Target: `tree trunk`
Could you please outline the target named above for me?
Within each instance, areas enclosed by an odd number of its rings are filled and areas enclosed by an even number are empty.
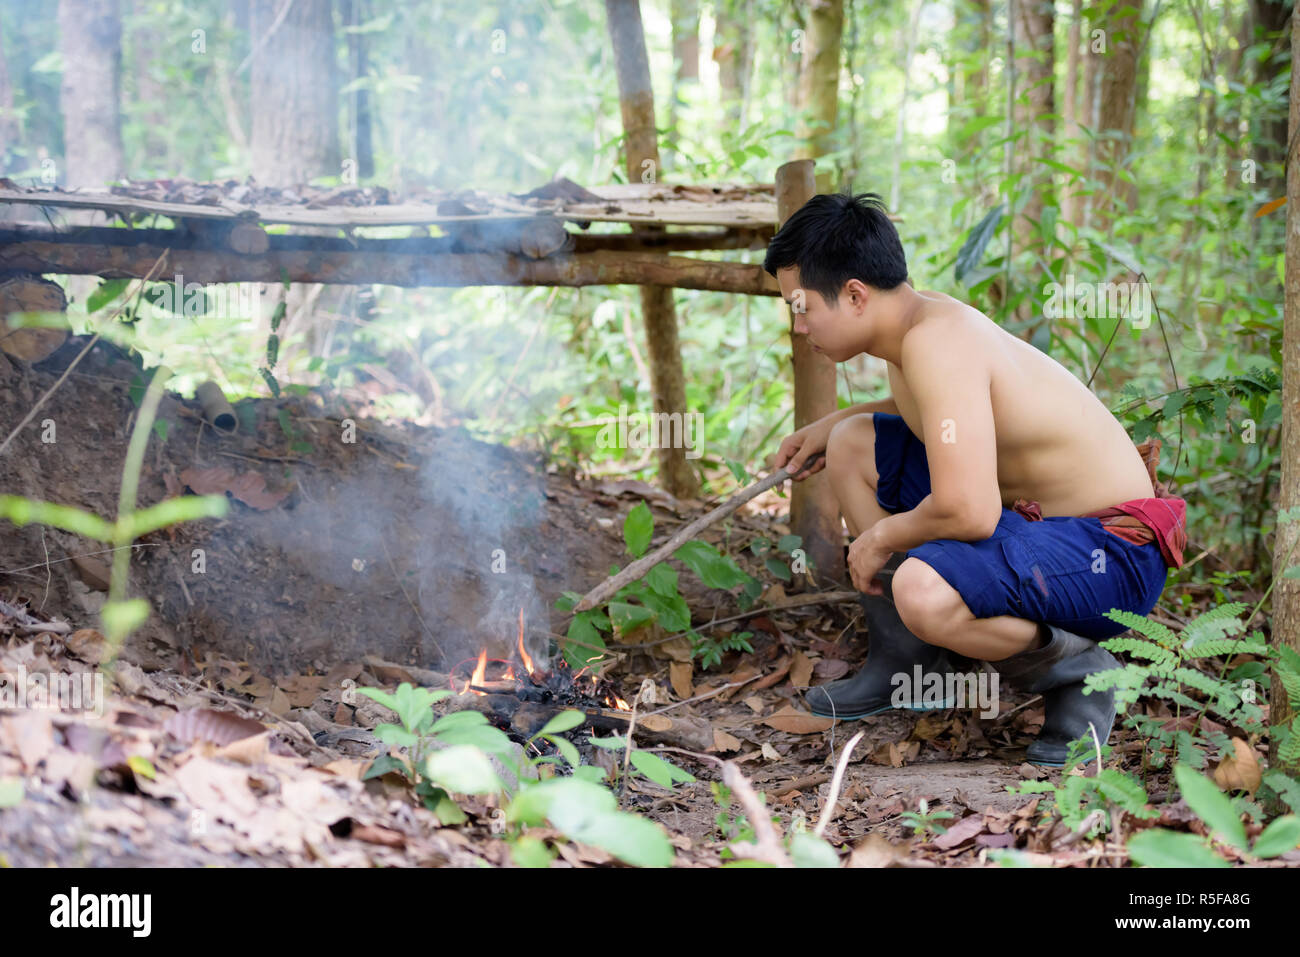
[[[684,103],[683,91],[688,86],[696,86],[699,80],[699,27],[700,23],[699,0],[671,0],[670,9],[674,69],[671,95],[669,100],[668,139],[663,152],[666,169],[675,169],[676,147],[680,135],[677,128]]]
[[[1142,39],[1142,0],[1116,0],[1093,25],[1093,33],[1088,42],[1088,57],[1095,84],[1095,132],[1097,136],[1094,178],[1099,185],[1091,200],[1092,223],[1104,231],[1118,212],[1131,211],[1136,205],[1136,187],[1117,177],[1117,169],[1126,165],[1131,151],[1136,109],[1137,55]]]
[[[1067,62],[1064,89],[1063,126],[1066,163],[1080,170],[1086,169],[1086,159],[1081,149],[1080,109],[1081,105],[1080,90],[1082,27],[1082,0],[1072,0],[1071,18],[1068,30],[1067,47]],[[1062,190],[1061,199],[1062,220],[1074,224],[1077,214],[1077,196],[1078,184],[1067,183]],[[1087,102],[1086,95],[1081,102]]]
[[[0,173],[8,172],[9,164],[9,156],[18,144],[18,124],[13,111],[13,89],[9,75],[7,61],[4,54],[4,36],[3,23],[0,21]]]
[[[365,89],[356,89],[350,95],[350,113],[352,121],[350,158],[355,162],[355,174],[357,179],[367,179],[374,176],[374,158],[372,138],[372,126],[369,91]],[[369,72],[367,42],[368,35],[353,31],[348,37],[350,68],[350,80],[355,81],[366,77]],[[348,26],[356,27],[363,25],[366,17],[365,0],[345,0]]]
[[[331,0],[294,0],[285,14],[283,0],[250,0],[250,41],[253,51],[250,77],[252,174],[259,185],[292,186],[308,183],[313,177],[341,175],[338,117],[338,71],[336,67]],[[348,294],[346,290],[332,290],[323,300],[321,288],[276,290],[263,305],[271,310],[283,299],[286,319],[276,332],[286,342],[291,334],[301,333],[305,350],[317,356],[328,329],[315,317],[334,311]],[[300,227],[294,231],[304,234],[332,235],[335,230]],[[271,333],[269,313],[258,322],[260,335]],[[293,348],[280,349],[280,362],[291,359]]]
[[[654,115],[654,99],[640,10],[638,0],[605,0],[608,29],[614,52],[625,141],[626,170],[630,182],[655,182],[659,175],[660,161]],[[651,387],[655,413],[687,415],[684,376],[672,290],[669,286],[642,286],[640,290],[651,372]],[[686,457],[686,448],[660,447],[658,453],[660,478],[666,489],[676,497],[694,497],[699,491],[699,480]]]
[[[798,97],[800,122],[796,131],[797,143],[794,158],[814,160],[833,151],[837,142],[838,101],[843,23],[843,0],[821,0],[810,5],[807,26],[804,37]],[[817,192],[831,192],[836,175],[830,170],[822,170],[816,176]]]
[[[720,0],[715,5],[716,24],[712,57],[718,65],[720,85],[727,123],[735,129],[743,129],[746,123],[746,104],[750,69],[752,65],[751,44],[751,24],[748,18],[748,0]]]
[[[825,472],[792,484],[790,513],[792,531],[803,539],[803,548],[814,564],[819,581],[841,581],[844,577],[843,533],[838,505],[827,476]],[[805,336],[793,332],[793,312],[789,315],[794,381],[794,425],[797,429],[837,411],[836,364],[812,349]],[[784,164],[776,172],[775,183],[779,223],[783,223],[816,193],[813,160],[803,159]]]
[[[1021,177],[1017,189],[1028,194],[1023,207],[1013,220],[1013,255],[1027,250],[1042,255],[1045,243],[1040,225],[1045,209],[1054,203],[1051,171],[1041,161],[1051,157],[1055,130],[1054,63],[1054,17],[1052,0],[1019,0],[1015,4],[1014,40],[1017,87],[1013,113],[1015,130],[1026,138],[1016,145],[1015,168]],[[1040,325],[1025,328],[1022,336],[1045,350],[1047,345],[1037,335]],[[1030,296],[1021,307],[1020,319],[1027,320],[1036,312],[1036,300]],[[1029,271],[1037,276],[1040,269],[1035,265]]]
[[[1282,352],[1283,369],[1279,504],[1281,510],[1300,508],[1300,173],[1292,146],[1286,161],[1287,228],[1286,235],[1284,325]],[[1287,568],[1300,564],[1300,521],[1279,522],[1275,541],[1272,640],[1300,652],[1300,579],[1282,577]],[[1292,714],[1285,689],[1275,676],[1270,691],[1270,725],[1288,723]],[[1293,143],[1300,132],[1300,70],[1293,70],[1291,75],[1288,143]],[[1300,31],[1293,30],[1291,39],[1292,63],[1300,63]],[[1270,764],[1278,768],[1277,741],[1273,739],[1270,745]],[[1282,766],[1282,770],[1293,775],[1300,771],[1298,766]]]
[[[58,13],[61,49],[64,65],[61,93],[61,109],[64,120],[64,157],[63,183],[69,187],[101,187],[124,176],[125,170],[120,127],[120,104],[121,21],[118,0],[60,0]]]
[[[1255,40],[1270,43],[1269,51],[1255,63],[1255,78],[1261,86],[1267,86],[1289,69],[1289,61],[1284,54],[1286,46],[1282,40],[1291,16],[1291,5],[1285,0],[1252,0],[1251,6],[1255,27]],[[1270,198],[1283,196],[1287,188],[1287,169],[1282,159],[1287,142],[1287,118],[1279,115],[1258,119],[1255,135],[1256,152],[1259,162],[1259,181],[1268,187]]]
[[[283,0],[250,0],[250,40],[254,49],[250,78],[252,101],[252,174],[259,184],[269,186],[292,186],[306,183],[313,177],[340,173],[337,96],[337,76],[330,0],[294,0],[283,20],[277,24],[277,17],[284,5]]]

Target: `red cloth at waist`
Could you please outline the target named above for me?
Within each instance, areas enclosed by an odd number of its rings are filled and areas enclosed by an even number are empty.
[[[1166,485],[1156,479],[1161,441],[1154,437],[1137,446],[1152,482],[1156,497],[1136,499],[1087,513],[1080,517],[1097,517],[1107,531],[1137,545],[1144,545],[1156,540],[1168,567],[1181,567],[1184,562],[1183,553],[1187,545],[1185,500],[1170,493]],[[1016,499],[1013,509],[1031,522],[1043,519],[1039,503]]]

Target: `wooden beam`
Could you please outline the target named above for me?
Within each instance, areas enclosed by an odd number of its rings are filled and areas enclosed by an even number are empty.
[[[533,260],[514,256],[480,253],[421,255],[363,249],[332,251],[275,249],[274,242],[290,238],[272,236],[273,247],[264,256],[245,256],[226,250],[171,248],[163,274],[166,278],[179,273],[196,282],[280,282],[282,268],[291,282],[363,285],[373,283],[407,287],[487,286],[528,286],[652,285],[779,297],[779,286],[757,265],[710,261],[655,253],[601,251]],[[6,243],[0,232],[0,273],[60,274],[143,278],[167,247],[146,243],[114,246],[74,241],[26,240]]]
[[[605,0],[607,26],[613,48],[624,134],[625,165],[629,182],[657,183],[662,166],[658,146],[652,83],[639,0]],[[678,334],[678,327],[671,282],[660,285],[643,285],[640,292],[650,369],[652,396],[655,414],[686,415],[685,379]],[[678,498],[693,498],[700,490],[699,478],[686,457],[686,448],[660,447],[658,451],[658,478],[668,492]]]
[[[842,530],[838,504],[825,471],[791,485],[791,530],[803,539],[803,547],[815,564],[819,580],[842,581],[845,571]],[[794,382],[794,425],[797,430],[837,410],[836,366],[827,356],[815,352],[807,342],[807,337],[794,332],[791,314],[791,333]],[[800,159],[781,165],[776,174],[778,213],[781,224],[816,194],[813,159]]]
[[[639,230],[614,233],[569,232],[571,253],[589,253],[603,250],[625,252],[658,252],[764,248],[774,232],[775,226],[764,229],[743,229],[685,230],[674,232]],[[161,248],[214,250],[230,246],[221,233],[215,241],[201,229],[128,229],[113,227],[75,227],[60,231],[50,227],[13,224],[0,229],[0,244],[35,241],[127,246],[150,245]],[[361,250],[391,254],[436,255],[479,250],[466,250],[451,236],[419,236],[385,239],[356,237],[303,235],[295,234],[269,234],[268,249],[273,251],[304,250],[348,252]]]

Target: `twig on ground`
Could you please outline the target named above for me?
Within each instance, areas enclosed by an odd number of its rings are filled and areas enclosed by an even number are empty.
[[[768,811],[761,802],[753,788],[734,762],[726,761],[722,767],[724,782],[744,811],[754,830],[756,838],[754,843],[732,843],[729,848],[735,855],[767,863],[780,868],[792,868],[793,864],[780,842],[772,825]]]
[[[635,561],[591,590],[574,607],[574,613],[587,610],[600,604],[616,593],[625,585],[639,579],[656,564],[682,544],[691,540],[700,532],[733,512],[741,506],[769,489],[781,484],[792,476],[785,468],[781,468],[736,494],[677,532],[664,544],[643,557]],[[805,463],[805,469],[816,462],[821,456],[814,456]]]
[[[855,747],[865,734],[865,731],[859,731],[846,745],[837,764],[831,783],[830,791],[817,825],[814,830],[815,835],[821,839],[830,820],[837,802],[847,764]]]
[[[647,715],[657,715],[690,703],[710,698],[730,688],[740,687],[760,678],[762,674],[757,674],[743,681],[729,683],[707,693],[690,698],[647,713]]]

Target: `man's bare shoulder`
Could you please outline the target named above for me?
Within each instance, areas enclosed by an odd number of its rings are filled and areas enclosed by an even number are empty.
[[[941,293],[921,292],[927,303],[904,334],[902,341],[902,357],[905,364],[911,361],[941,361],[945,357],[960,355],[965,363],[978,365],[981,360],[991,361],[998,345],[1000,328],[979,310]]]

